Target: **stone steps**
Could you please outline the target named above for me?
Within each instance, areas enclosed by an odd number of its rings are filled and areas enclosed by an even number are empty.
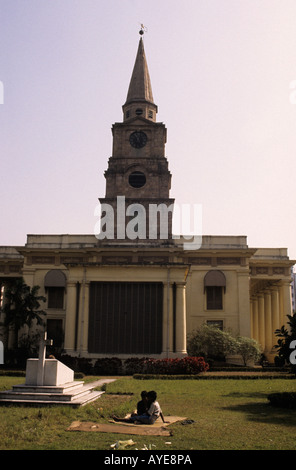
[[[104,392],[102,391],[94,391],[94,388],[101,386],[105,383],[113,381],[115,379],[102,379],[85,385],[84,382],[69,382],[69,383],[57,386],[37,386],[21,384],[22,385],[15,385],[12,390],[4,391],[0,392],[0,404],[19,404],[42,405],[61,405],[82,406],[99,398]]]
[[[38,386],[22,384],[18,385],[14,385],[11,392],[24,393],[24,392],[29,393],[43,393],[68,393],[76,390],[80,388],[85,383],[82,381],[74,381],[64,384],[55,386],[49,385]],[[84,387],[86,388],[86,384]],[[0,394],[1,397],[1,391]]]

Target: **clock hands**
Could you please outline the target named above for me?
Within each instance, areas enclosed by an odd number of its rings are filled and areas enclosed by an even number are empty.
[[[145,146],[147,141],[147,137],[145,133],[142,131],[135,131],[130,135],[130,139],[129,140],[131,145],[136,148],[141,148]]]

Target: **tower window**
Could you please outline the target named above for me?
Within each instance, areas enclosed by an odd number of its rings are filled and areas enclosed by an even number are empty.
[[[129,183],[132,187],[136,188],[140,188],[144,186],[146,182],[146,178],[145,174],[139,171],[134,171],[136,172],[132,172],[129,176]]]
[[[149,110],[148,114],[148,118],[153,119],[153,111],[151,110]]]
[[[142,115],[143,113],[143,109],[138,108],[137,110],[136,108],[136,115]]]
[[[126,118],[129,118],[130,116],[130,111],[128,111],[130,110],[126,111]]]

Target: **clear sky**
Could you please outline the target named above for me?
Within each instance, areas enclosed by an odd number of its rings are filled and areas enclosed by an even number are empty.
[[[155,101],[159,108],[158,121],[165,122],[168,132],[166,152],[172,174],[171,196],[179,203],[201,204],[203,212],[203,234],[208,235],[246,235],[250,247],[287,247],[291,258],[296,259],[296,207],[295,186],[296,164],[296,85],[296,54],[296,0],[145,0],[0,0],[0,80],[4,90],[4,103],[0,105],[0,145],[1,167],[0,191],[1,217],[0,245],[24,245],[27,234],[92,233],[97,219],[94,215],[99,197],[105,196],[105,180],[103,175],[111,155],[112,141],[111,127],[114,122],[122,121],[122,106],[125,101],[138,45],[140,24],[147,27],[144,42]]]

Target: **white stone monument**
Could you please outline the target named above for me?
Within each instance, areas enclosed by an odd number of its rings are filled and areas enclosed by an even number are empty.
[[[39,348],[39,359],[28,359],[26,367],[26,385],[45,386],[56,386],[74,381],[74,371],[56,359],[46,359],[46,346],[54,344],[52,340],[47,340],[47,334],[45,331],[44,336],[41,340]]]
[[[52,340],[48,340],[46,331],[40,343],[39,352],[39,358],[33,358],[27,360],[25,384],[15,385],[12,390],[0,392],[0,404],[17,404],[48,405],[55,404],[77,406],[84,405],[93,401],[100,397],[105,392],[101,391],[94,391],[95,388],[114,380],[112,379],[102,379],[85,385],[83,381],[74,381],[74,371],[56,359],[46,359],[46,345],[52,345]]]

